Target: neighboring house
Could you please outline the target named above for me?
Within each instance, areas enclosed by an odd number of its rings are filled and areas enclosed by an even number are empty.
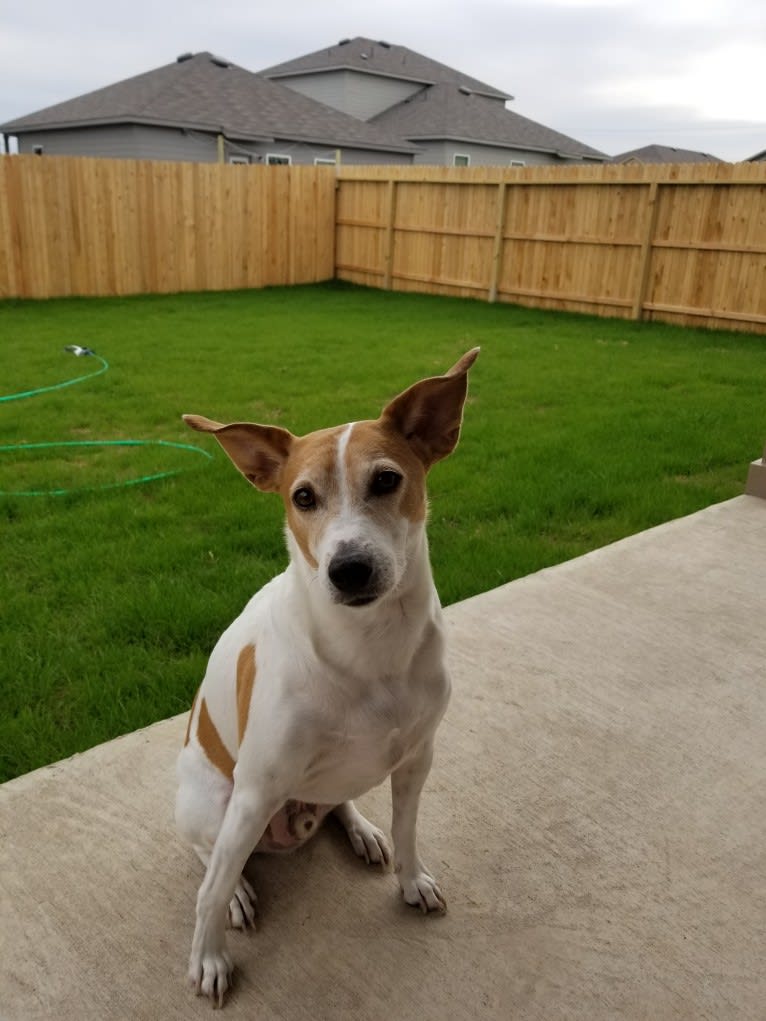
[[[181,55],[176,62],[0,125],[0,133],[17,137],[19,152],[211,162],[223,159],[232,162],[302,163],[335,162],[338,149],[342,160],[352,163],[411,163],[415,147],[392,135],[211,54]]]
[[[609,161],[605,154],[506,109],[510,95],[406,48],[357,37],[256,74],[209,53],[184,54],[173,63],[0,125],[4,139],[15,135],[19,152],[201,161],[320,163],[419,163],[449,165],[513,165]]]
[[[460,165],[503,165],[609,161],[603,153],[505,108],[512,96],[403,46],[362,38],[355,38],[260,71],[261,75],[367,122],[371,126],[396,134],[419,147],[412,162],[423,164]]]
[[[645,164],[668,164],[681,163],[726,162],[715,156],[707,153],[661,145],[650,145],[625,152],[613,158],[613,162],[620,163]]]
[[[766,162],[766,149],[761,151],[748,158],[747,158],[746,162]]]

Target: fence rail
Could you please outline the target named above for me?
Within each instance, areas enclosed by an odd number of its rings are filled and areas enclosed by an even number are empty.
[[[608,315],[766,332],[766,164],[502,168],[368,167],[267,167],[59,157],[10,156],[0,158],[0,298],[117,294],[243,288],[340,278],[376,287],[447,294]]]
[[[345,167],[340,171],[336,224],[336,274],[343,279],[378,287],[459,295],[615,316],[663,320],[766,332],[766,164],[669,166],[626,166],[457,170],[442,168]]]

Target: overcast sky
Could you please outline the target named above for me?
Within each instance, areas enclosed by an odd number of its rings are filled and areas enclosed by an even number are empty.
[[[333,44],[345,37],[363,36],[405,45],[514,95],[513,110],[612,155],[652,143],[705,151],[729,160],[742,160],[766,148],[766,0],[526,0],[464,0],[458,4],[443,0],[243,0],[27,0],[0,0],[0,123],[173,61],[181,52],[209,50],[253,71]]]

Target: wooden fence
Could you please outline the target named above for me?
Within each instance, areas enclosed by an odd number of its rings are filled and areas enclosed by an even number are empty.
[[[271,167],[11,155],[0,159],[0,297],[40,297],[247,288],[339,278],[377,287],[459,295],[552,308],[766,332],[766,164],[502,168],[366,167]]]
[[[108,295],[245,288],[316,281],[333,277],[335,179],[333,168],[219,165],[23,155],[0,158],[0,297],[48,297],[66,295]]]
[[[343,279],[377,287],[460,295],[559,309],[766,332],[766,163],[737,165],[625,166],[448,169],[411,167],[345,167],[340,170],[336,225],[336,275]]]

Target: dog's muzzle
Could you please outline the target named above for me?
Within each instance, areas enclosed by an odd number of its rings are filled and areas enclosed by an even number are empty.
[[[332,558],[328,567],[328,577],[337,595],[336,601],[349,606],[363,606],[372,602],[379,596],[374,562],[370,555],[359,551],[345,550],[340,549]]]

